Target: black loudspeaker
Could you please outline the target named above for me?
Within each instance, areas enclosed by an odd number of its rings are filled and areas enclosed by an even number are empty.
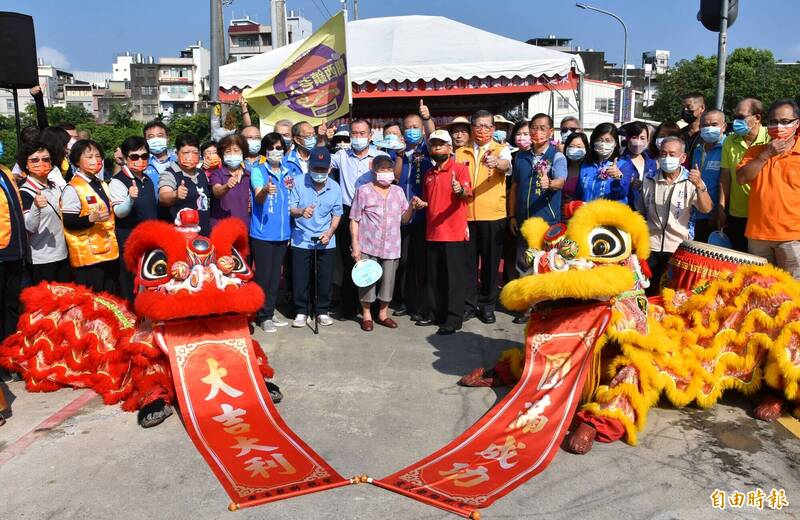
[[[33,18],[27,15],[10,12],[0,12],[0,87],[20,89],[30,88],[39,84],[38,74],[36,47]]]

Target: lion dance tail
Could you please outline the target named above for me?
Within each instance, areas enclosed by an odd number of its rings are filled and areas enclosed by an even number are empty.
[[[81,286],[70,284],[50,284],[46,282],[23,291],[21,298],[25,311],[20,318],[17,332],[0,345],[0,365],[11,371],[22,373],[29,391],[52,391],[65,387],[89,388],[101,395],[106,404],[120,403],[125,411],[134,411],[160,397],[170,404],[174,400],[168,361],[159,348],[155,345],[149,325],[137,325],[135,316],[129,309],[125,301],[105,293],[97,294]]]

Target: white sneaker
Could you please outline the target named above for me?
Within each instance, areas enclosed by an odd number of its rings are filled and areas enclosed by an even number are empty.
[[[265,332],[272,333],[277,332],[277,329],[275,325],[273,320],[263,320],[259,325],[260,328]]]
[[[288,322],[280,317],[277,314],[273,316],[272,321],[273,325],[276,327],[283,327],[288,325]]]
[[[318,318],[319,320],[319,324],[323,326],[329,326],[334,324],[334,320],[327,314],[320,314]]]
[[[301,328],[305,326],[308,318],[305,314],[298,314],[295,318],[292,323],[292,327],[297,328]]]

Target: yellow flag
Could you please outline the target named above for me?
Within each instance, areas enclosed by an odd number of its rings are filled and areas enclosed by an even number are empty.
[[[294,122],[305,120],[313,125],[321,123],[323,119],[332,120],[347,114],[349,110],[350,84],[347,73],[345,39],[345,12],[340,12],[329,20],[306,40],[281,66],[275,74],[248,92],[244,96],[249,105],[254,108],[265,123],[272,124],[284,118]]]

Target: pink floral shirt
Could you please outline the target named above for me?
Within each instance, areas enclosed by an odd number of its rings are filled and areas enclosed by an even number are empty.
[[[372,183],[361,186],[357,189],[350,212],[350,219],[359,223],[358,235],[361,252],[384,260],[399,259],[401,255],[401,219],[409,204],[402,188],[396,185],[391,185],[388,194],[385,198],[377,192]]]

